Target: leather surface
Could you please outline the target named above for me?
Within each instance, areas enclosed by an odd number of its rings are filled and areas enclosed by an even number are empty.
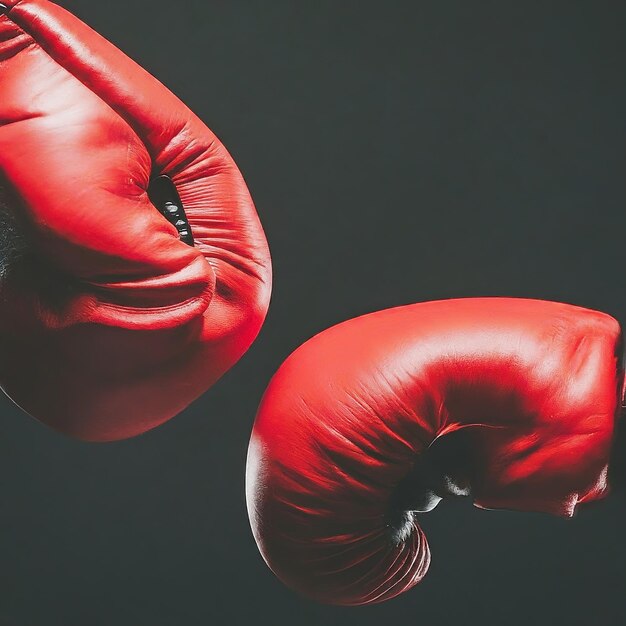
[[[0,18],[0,171],[3,186],[14,196],[17,215],[29,237],[32,252],[3,284],[0,306],[0,381],[5,392],[27,412],[58,430],[83,439],[108,440],[136,435],[169,419],[198,397],[241,357],[258,333],[267,310],[271,287],[271,265],[266,240],[252,201],[236,164],[216,136],[172,93],[128,57],[66,10],[46,0],[8,1],[12,9]],[[148,200],[149,180],[160,173],[170,177],[178,190],[195,236],[194,248],[180,241],[177,231]]]
[[[490,298],[431,302],[391,309],[356,318],[322,332],[294,352],[275,374],[260,405],[249,449],[247,473],[248,510],[254,535],[267,564],[290,587],[319,601],[337,604],[362,604],[387,600],[415,585],[426,573],[430,560],[429,547],[413,510],[429,510],[440,498],[468,492],[476,506],[572,516],[579,504],[601,498],[607,493],[607,464],[624,381],[621,362],[622,340],[619,324],[606,314],[558,303],[518,299]],[[440,475],[429,485],[419,474],[421,458],[450,445],[453,453],[441,456]],[[420,502],[418,484],[432,487],[435,500],[423,508],[411,507],[411,496]],[[406,505],[397,509],[398,493],[403,490]]]

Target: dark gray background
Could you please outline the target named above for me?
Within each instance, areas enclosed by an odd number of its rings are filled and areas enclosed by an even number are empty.
[[[122,3],[68,0],[64,4],[130,54],[186,101],[226,143],[245,175],[266,229],[274,260],[275,290],[267,323],[249,354],[212,390],[172,422],[140,438],[110,445],[79,444],[45,429],[2,399],[0,553],[0,623],[14,626],[341,625],[377,626],[393,619],[419,624],[622,624],[626,619],[626,504],[615,498],[568,521],[537,515],[479,511],[466,504],[445,504],[422,518],[433,550],[433,565],[424,583],[395,601],[369,608],[341,609],[317,606],[284,589],[262,562],[249,530],[244,501],[244,465],[248,438],[257,403],[271,375],[290,351],[316,332],[346,318],[393,305],[453,296],[510,295],[560,300],[600,309],[626,322],[624,172],[626,93],[624,79],[626,4],[622,2],[360,1],[127,0]]]

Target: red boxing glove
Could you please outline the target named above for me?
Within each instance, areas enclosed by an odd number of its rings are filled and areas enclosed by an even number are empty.
[[[90,440],[113,440],[139,434],[169,419],[198,397],[241,357],[258,334],[267,310],[271,286],[270,260],[266,240],[243,178],[223,145],[205,125],[158,81],[70,13],[47,0],[0,0],[0,174],[6,191],[13,199],[12,209],[29,242],[29,252],[3,280],[0,302],[0,383],[8,395],[28,413],[66,434]]]
[[[607,491],[607,466],[622,391],[621,334],[617,321],[604,314],[559,303],[514,299],[487,298],[431,302],[387,310],[351,320],[319,334],[293,353],[279,369],[265,394],[256,419],[248,456],[247,479],[248,509],[255,538],[269,567],[290,587],[319,601],[350,606],[388,600],[418,583],[426,573],[431,556],[414,512],[431,510],[442,496],[468,494],[479,507],[545,512],[571,517],[579,503],[601,498]]]

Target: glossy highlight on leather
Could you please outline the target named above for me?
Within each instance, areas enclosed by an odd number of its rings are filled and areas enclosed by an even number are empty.
[[[18,201],[13,208],[28,235],[30,255],[3,280],[0,307],[0,382],[5,392],[28,413],[66,434],[85,439],[103,441],[138,435],[174,416],[205,391],[244,354],[260,330],[268,307],[271,288],[271,264],[265,236],[241,173],[222,143],[176,96],[124,54],[66,10],[46,0],[5,1],[10,13],[0,15],[0,182]],[[177,195],[166,208],[176,219],[172,223],[149,201],[150,182],[161,176],[169,178]]]
[[[606,314],[566,304],[510,298],[469,298],[416,304],[377,312],[344,322],[313,337],[290,356],[274,376],[259,407],[249,448],[246,485],[248,508],[253,534],[268,565],[285,584],[302,594],[324,603],[354,605],[386,601],[416,585],[426,574],[432,556],[417,513],[429,511],[443,499],[466,495],[480,508],[541,512],[570,517],[581,504],[603,498],[608,490],[607,471],[624,382],[622,363],[623,340],[618,322]]]

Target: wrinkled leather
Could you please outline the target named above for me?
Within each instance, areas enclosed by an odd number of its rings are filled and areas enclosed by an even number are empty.
[[[120,439],[141,433],[171,418],[206,390],[242,356],[257,335],[267,311],[271,286],[270,258],[265,237],[241,173],[220,141],[179,99],[124,54],[66,10],[46,0],[9,0],[10,11],[0,17],[0,169],[3,184],[14,198],[15,211],[29,239],[31,253],[3,280],[0,304],[0,382],[5,392],[30,415],[69,435],[92,440]],[[147,192],[151,178],[161,173],[171,177],[181,197],[195,237],[195,248],[181,242],[176,229],[150,203]]]
[[[356,318],[324,331],[295,351],[277,371],[262,400],[252,434],[247,466],[247,501],[252,528],[263,557],[280,579],[299,592],[322,602],[351,605],[385,601],[419,583],[431,562],[428,544],[411,507],[411,484],[421,484],[415,470],[424,456],[455,441],[449,464],[432,488],[439,498],[467,492],[478,507],[542,512],[571,517],[579,504],[602,498],[607,492],[607,467],[623,382],[621,361],[622,339],[618,323],[608,315],[565,304],[518,299],[492,298],[429,302],[387,310]],[[408,504],[404,510],[395,510],[398,491],[408,487]]]

